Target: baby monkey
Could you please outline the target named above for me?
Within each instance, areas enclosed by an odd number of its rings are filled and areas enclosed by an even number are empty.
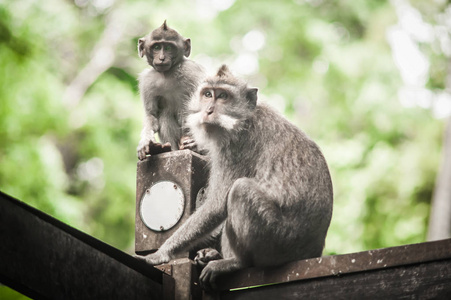
[[[200,275],[200,284],[207,289],[213,288],[218,275],[251,266],[274,266],[297,260],[321,256],[332,214],[333,196],[332,183],[327,164],[318,146],[300,130],[265,104],[257,104],[257,89],[248,87],[246,83],[235,77],[224,64],[214,76],[206,79],[199,87],[190,104],[187,123],[197,143],[208,150],[211,161],[211,168],[205,203],[164,243],[158,251],[143,258],[152,265],[168,262],[178,251],[189,249],[217,228],[222,228],[221,243],[221,256],[215,249],[199,250],[196,260],[205,266]]]
[[[144,122],[140,141],[136,151],[140,160],[145,159],[147,154],[155,154],[173,149],[179,149],[179,144],[184,142],[184,148],[195,148],[194,140],[186,137],[186,129],[183,129],[183,124],[186,113],[187,105],[191,97],[201,80],[205,78],[205,72],[201,66],[186,58],[190,55],[191,47],[191,41],[182,37],[178,32],[170,28],[165,22],[159,27],[138,41],[138,50],[140,58],[146,56],[147,62],[153,69],[147,69],[139,75],[139,89],[145,112]],[[158,133],[162,144],[156,142],[154,133]]]

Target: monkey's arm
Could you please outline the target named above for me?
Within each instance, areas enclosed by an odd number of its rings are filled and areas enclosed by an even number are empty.
[[[161,247],[158,251],[141,259],[152,265],[156,265],[168,262],[174,257],[176,253],[189,248],[220,225],[225,220],[226,216],[225,199],[210,199],[213,201],[208,201],[197,210]]]
[[[143,123],[143,128],[141,132],[141,138],[137,148],[137,154],[139,159],[142,160],[146,158],[146,154],[151,154],[151,150],[152,144],[155,144],[155,132],[157,132],[159,127],[158,125],[158,121],[156,117],[146,112]]]

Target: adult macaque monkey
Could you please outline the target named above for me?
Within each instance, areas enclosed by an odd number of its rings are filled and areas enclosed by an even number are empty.
[[[187,58],[190,54],[191,48],[191,41],[182,37],[178,32],[170,28],[165,22],[159,27],[138,41],[138,50],[140,58],[146,56],[147,62],[152,68],[147,69],[139,75],[139,88],[145,111],[145,117],[140,141],[137,150],[138,157],[141,161],[148,154],[155,154],[173,149],[179,149],[179,145],[187,130],[182,128],[186,112],[186,106],[201,80],[205,78],[205,73],[202,67]],[[182,141],[184,148],[195,148],[194,140],[185,137]],[[159,133],[160,141],[165,144],[156,143],[155,133]]]
[[[209,234],[213,230],[222,226],[221,255],[214,249],[205,249],[198,252],[197,261],[206,265],[200,276],[200,281],[204,288],[212,288],[218,275],[249,266],[273,266],[297,260],[321,256],[332,213],[333,195],[331,179],[326,162],[318,146],[301,131],[265,104],[257,104],[257,89],[248,87],[246,83],[233,76],[226,66],[222,66],[214,77],[207,78],[199,87],[190,104],[190,112],[187,123],[197,143],[208,150],[211,161],[211,168],[206,201],[161,247],[158,251],[143,258],[152,265],[168,262],[178,251],[189,248]]]

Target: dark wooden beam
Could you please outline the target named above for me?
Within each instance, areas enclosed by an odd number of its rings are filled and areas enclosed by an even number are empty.
[[[422,263],[447,259],[451,259],[451,239],[444,240],[389,248],[366,251],[342,255],[328,256],[292,262],[282,266],[271,268],[251,268],[239,271],[228,276],[222,277],[218,285],[220,290],[225,290],[266,284],[286,282],[331,276],[338,276],[346,274],[372,270],[389,268],[397,266]]]
[[[0,192],[0,282],[34,299],[173,299],[173,279],[159,270],[136,260],[131,256],[65,224],[5,194]]]
[[[272,268],[252,268],[239,271],[220,278],[217,289],[222,290],[221,299],[290,299],[301,297],[316,299],[376,299],[385,298],[390,299],[408,295],[412,296],[416,299],[444,299],[451,294],[451,239],[375,250],[303,260]],[[228,290],[260,286],[260,287],[227,292]]]
[[[247,300],[278,299],[367,299],[450,299],[451,291],[451,260],[437,261],[404,266],[400,266],[384,269],[379,269],[356,273],[349,273],[339,276],[316,278],[273,285],[236,291],[222,293],[219,299],[228,300],[238,300],[243,299]]]

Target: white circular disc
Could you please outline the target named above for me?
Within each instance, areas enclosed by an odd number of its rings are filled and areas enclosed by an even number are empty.
[[[170,181],[162,181],[155,184],[147,190],[141,200],[140,211],[141,218],[145,225],[152,230],[157,231],[164,231],[170,229],[177,224],[183,214],[185,202],[183,192],[179,186],[175,183]]]

